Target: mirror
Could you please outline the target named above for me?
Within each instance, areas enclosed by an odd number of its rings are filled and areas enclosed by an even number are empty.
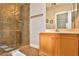
[[[75,3],[47,3],[46,6],[46,29],[70,29],[79,28],[78,25],[79,27],[78,21],[79,23],[78,18],[79,20],[78,13],[79,15],[78,10],[78,6],[79,4]]]
[[[56,28],[59,29],[59,28],[62,29],[71,28],[71,14],[70,12],[61,12],[63,13],[58,13],[54,16],[56,17],[55,20],[56,24],[55,22],[56,25]],[[70,17],[68,17],[69,15]]]

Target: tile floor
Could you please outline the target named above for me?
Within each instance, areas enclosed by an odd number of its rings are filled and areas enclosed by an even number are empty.
[[[24,46],[23,45],[20,49],[19,47],[19,51],[26,55],[27,56],[39,56],[39,50],[35,48],[33,48],[28,45]],[[10,56],[12,55],[8,52],[3,51],[5,50],[0,49],[0,55],[3,56]]]

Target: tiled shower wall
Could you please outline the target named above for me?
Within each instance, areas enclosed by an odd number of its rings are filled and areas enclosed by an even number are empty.
[[[14,47],[19,47],[17,46],[28,44],[29,42],[29,4],[0,4],[0,44],[3,44]]]

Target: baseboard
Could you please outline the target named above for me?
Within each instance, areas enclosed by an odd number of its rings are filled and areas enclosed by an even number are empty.
[[[36,48],[40,48],[38,46],[34,44],[30,44],[31,47]]]

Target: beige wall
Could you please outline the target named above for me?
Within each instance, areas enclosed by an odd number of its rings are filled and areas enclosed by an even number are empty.
[[[74,9],[73,6],[74,8],[73,4],[69,3],[65,3],[67,4],[58,4],[54,6],[48,7],[47,9],[47,13],[46,11],[47,15],[46,13],[47,19],[51,20],[55,20],[55,14],[59,12],[67,11],[72,10],[77,8],[75,7]],[[54,22],[55,23],[54,21],[53,25],[50,26],[53,28],[55,28]],[[75,5],[76,7],[76,4]]]

